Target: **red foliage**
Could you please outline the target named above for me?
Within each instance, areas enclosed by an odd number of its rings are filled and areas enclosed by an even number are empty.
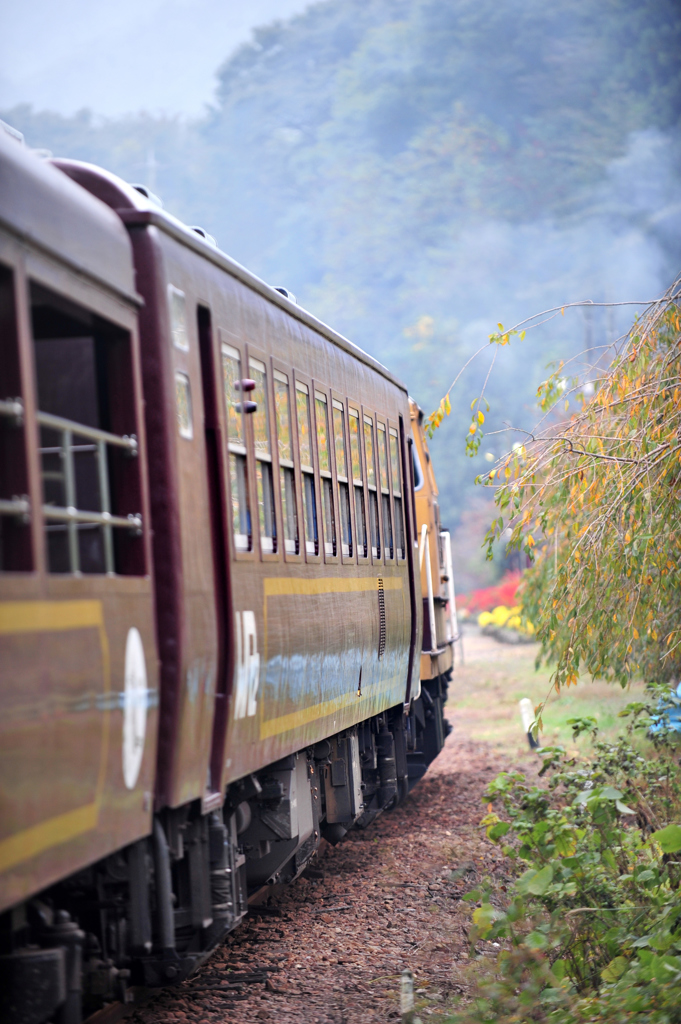
[[[511,607],[515,605],[515,597],[521,578],[521,573],[517,571],[507,573],[497,585],[472,591],[469,595],[458,595],[456,604],[459,609],[465,609],[472,613],[478,614],[483,611],[490,611],[500,605]]]

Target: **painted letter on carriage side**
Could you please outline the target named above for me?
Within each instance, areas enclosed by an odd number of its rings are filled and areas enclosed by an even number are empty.
[[[255,716],[257,709],[257,693],[259,684],[260,658],[257,647],[256,619],[253,611],[236,612],[235,632],[237,649],[236,668],[237,668],[234,704],[234,715],[235,719]]]

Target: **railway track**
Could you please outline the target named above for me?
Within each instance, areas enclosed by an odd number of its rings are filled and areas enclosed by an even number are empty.
[[[313,868],[291,886],[267,894],[265,903],[256,904],[242,926],[183,984],[156,994],[108,1018],[92,1018],[87,1024],[109,1024],[125,1015],[136,1024],[260,1024],[378,1024],[399,1017],[399,975],[404,968],[413,970],[421,1020],[439,1020],[453,997],[465,991],[469,959],[466,935],[471,908],[461,898],[482,873],[503,884],[509,866],[480,834],[481,795],[488,780],[507,766],[490,747],[450,740],[439,761],[405,804],[377,821],[366,831],[352,833],[338,846],[324,851]]]

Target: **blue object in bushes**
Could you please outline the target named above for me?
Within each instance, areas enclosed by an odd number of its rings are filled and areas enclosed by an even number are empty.
[[[661,699],[658,704],[658,709],[661,713],[660,717],[654,717],[649,732],[654,735],[666,731],[670,731],[681,733],[681,681],[676,688],[670,691],[670,699]]]

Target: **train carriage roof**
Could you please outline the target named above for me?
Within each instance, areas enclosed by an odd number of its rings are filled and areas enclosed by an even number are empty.
[[[0,224],[20,239],[67,264],[78,273],[104,284],[127,300],[138,304],[142,301],[136,293],[130,240],[118,217],[101,201],[88,193],[29,150],[21,142],[0,128]]]
[[[272,287],[206,240],[194,230],[161,208],[152,200],[117,176],[94,165],[72,160],[60,159],[53,161],[56,167],[114,209],[127,225],[153,225],[170,235],[245,284],[271,302],[348,353],[385,378],[406,394],[406,386],[377,360]]]

